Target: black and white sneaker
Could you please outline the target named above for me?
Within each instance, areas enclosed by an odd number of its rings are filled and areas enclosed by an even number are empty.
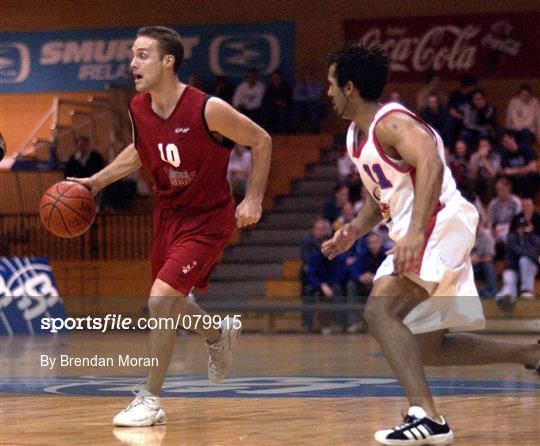
[[[534,373],[538,373],[536,374],[540,375],[540,360],[535,364],[537,365],[525,365],[525,368],[532,371]],[[537,344],[540,344],[540,340],[539,341],[538,339]]]
[[[453,434],[448,424],[444,418],[442,423],[437,422],[427,416],[426,412],[420,406],[411,406],[407,414],[404,418],[404,423],[391,429],[377,431],[374,437],[377,442],[384,445],[445,445],[450,444],[453,440]]]

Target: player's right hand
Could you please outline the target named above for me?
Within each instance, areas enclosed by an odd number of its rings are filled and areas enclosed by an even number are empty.
[[[80,178],[68,177],[67,176],[66,181],[72,181],[81,184],[89,189],[93,196],[94,196],[98,193],[100,189],[98,188],[96,183],[90,178]]]
[[[331,260],[335,258],[338,255],[350,249],[356,240],[356,234],[353,227],[349,224],[345,224],[342,228],[338,229],[333,236],[332,239],[326,241],[322,244],[321,251],[325,256]]]

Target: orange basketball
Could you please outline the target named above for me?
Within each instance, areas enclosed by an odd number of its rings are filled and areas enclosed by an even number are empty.
[[[64,238],[72,238],[80,235],[89,229],[95,219],[96,211],[95,203],[91,192],[84,186],[76,182],[70,181],[63,181],[53,185],[45,192],[40,201],[39,210],[42,224],[51,232],[57,236]]]

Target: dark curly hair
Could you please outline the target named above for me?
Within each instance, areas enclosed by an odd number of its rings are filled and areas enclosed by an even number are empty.
[[[342,88],[349,80],[357,88],[362,98],[367,101],[377,101],[380,97],[389,77],[389,70],[390,60],[380,46],[375,46],[367,47],[357,44],[353,44],[349,43],[329,55],[329,65],[335,64],[335,75],[338,86]]]

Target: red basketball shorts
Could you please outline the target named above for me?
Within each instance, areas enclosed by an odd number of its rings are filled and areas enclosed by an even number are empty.
[[[208,279],[215,263],[230,239],[235,225],[235,207],[233,200],[223,207],[206,212],[193,215],[186,214],[182,209],[165,209],[156,207],[154,211],[154,234],[151,258],[152,283],[158,278],[165,282],[185,296],[194,288],[206,291],[208,287]]]

